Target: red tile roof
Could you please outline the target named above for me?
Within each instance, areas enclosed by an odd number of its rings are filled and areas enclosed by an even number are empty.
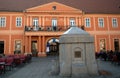
[[[58,2],[72,7],[82,10],[86,13],[105,13],[116,14],[120,14],[120,0],[0,0],[0,11],[24,11],[26,9],[30,8],[44,4],[52,2]]]

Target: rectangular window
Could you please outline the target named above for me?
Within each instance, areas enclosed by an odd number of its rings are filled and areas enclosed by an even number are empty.
[[[75,58],[81,58],[81,51],[75,51]]]
[[[100,27],[104,27],[104,19],[102,18],[98,18],[98,26]]]
[[[85,18],[85,25],[86,27],[90,27],[90,18]]]
[[[76,19],[72,18],[70,20],[70,26],[75,26],[75,20]]]
[[[4,41],[0,41],[0,54],[4,54]]]
[[[33,18],[33,26],[38,26],[39,24],[38,18]]]
[[[57,26],[57,20],[56,19],[52,19],[52,26]]]
[[[21,27],[22,25],[22,17],[16,17],[16,25],[17,27]]]
[[[57,19],[53,18],[52,21],[52,30],[56,31],[57,29]]]
[[[118,25],[117,18],[112,18],[112,26],[114,27],[118,27]]]
[[[5,27],[6,25],[6,18],[4,17],[0,17],[0,27]]]
[[[15,43],[15,51],[21,51],[21,41],[20,40],[16,40]]]
[[[114,39],[114,49],[115,51],[119,51],[119,39]]]
[[[99,42],[100,46],[100,50],[106,50],[105,43],[105,39],[100,39],[100,44]]]

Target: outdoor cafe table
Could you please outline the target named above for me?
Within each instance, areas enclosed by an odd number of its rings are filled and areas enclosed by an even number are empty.
[[[3,66],[4,68],[3,70],[5,74],[5,63],[6,62],[0,62],[0,66]]]

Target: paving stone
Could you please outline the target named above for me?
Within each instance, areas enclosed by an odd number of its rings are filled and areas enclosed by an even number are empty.
[[[53,62],[51,61],[57,58],[57,57],[50,56],[48,57],[42,57],[44,58],[37,57],[33,57],[32,62],[24,65],[22,66],[17,67],[10,71],[8,71],[4,74],[0,75],[0,78],[76,78],[74,77],[62,77],[58,75],[50,74],[50,71],[51,73]],[[110,73],[112,75],[108,75],[106,74],[93,77],[95,76],[92,76],[88,77],[91,78],[120,78],[120,66],[117,66],[112,64],[108,61],[102,61],[98,59],[97,61],[98,65],[98,69],[103,71],[103,70]]]

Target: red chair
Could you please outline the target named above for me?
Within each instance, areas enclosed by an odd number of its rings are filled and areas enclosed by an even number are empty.
[[[21,64],[20,56],[18,55],[14,55],[14,62],[15,66],[17,66]]]
[[[8,70],[11,70],[13,67],[13,63],[14,61],[13,57],[8,57],[7,56],[5,65]]]
[[[117,56],[115,55],[113,55],[112,62],[113,64],[117,64],[118,62],[119,61]]]
[[[25,63],[26,61],[26,56],[24,55],[20,55],[20,57],[21,63]]]
[[[0,73],[4,72],[5,74],[5,60],[7,59],[4,58],[0,58]]]

